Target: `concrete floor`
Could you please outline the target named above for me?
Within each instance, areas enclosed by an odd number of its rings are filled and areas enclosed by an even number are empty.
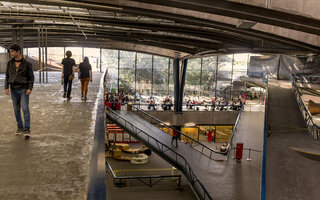
[[[31,138],[27,141],[21,136],[15,136],[16,126],[11,99],[10,96],[5,95],[2,86],[0,90],[1,118],[0,123],[1,130],[0,147],[0,200],[26,200],[49,199],[61,200],[72,199],[85,199],[88,181],[88,171],[94,133],[94,110],[101,77],[101,73],[94,73],[93,83],[89,83],[88,101],[81,100],[80,93],[80,81],[74,80],[71,102],[62,97],[63,91],[62,87],[60,83],[59,73],[50,73],[50,79],[48,84],[35,84],[33,91],[30,97],[31,125]],[[38,75],[36,72],[35,76],[37,79]]]
[[[170,181],[166,180],[160,181],[156,184],[151,187],[145,185],[138,181],[129,181],[128,183],[129,187],[123,187],[121,188],[113,186],[112,175],[108,169],[107,178],[107,199],[114,200],[121,200],[125,199],[128,200],[150,200],[151,196],[153,200],[160,200],[164,199],[169,200],[195,200],[197,199],[189,185],[186,178],[182,176],[181,182],[181,186],[180,190],[175,181]],[[148,163],[141,165],[136,165],[132,164],[128,161],[122,161],[116,160],[112,158],[108,158],[107,160],[111,166],[114,171],[121,170],[121,172],[116,173],[116,176],[137,176],[168,175],[172,175],[172,166],[156,154],[152,153],[148,158]],[[141,148],[143,144],[130,144],[130,148]],[[131,153],[127,156],[133,156]]]

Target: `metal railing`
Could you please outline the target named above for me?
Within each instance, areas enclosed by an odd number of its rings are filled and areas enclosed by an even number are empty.
[[[269,86],[268,82],[269,82],[268,78],[268,74],[265,78],[266,78],[266,87],[265,100],[265,104],[264,123],[264,127],[263,144],[262,155],[261,178],[261,189],[260,194],[261,200],[266,200],[266,145],[268,125],[268,116],[269,96],[269,92],[268,90]]]
[[[182,107],[183,109],[183,111],[236,111],[240,110],[237,108],[241,106],[237,104],[233,106],[229,104],[230,105],[217,105],[213,106],[212,104],[202,105],[204,104],[196,104],[192,105],[192,108],[184,104]],[[173,111],[174,105],[175,104],[172,104],[171,109],[167,109],[165,110],[162,108],[162,104],[157,103],[153,104],[155,109],[154,109],[150,107],[150,109],[148,108],[150,104],[148,103],[134,103],[133,101],[132,106],[136,106],[140,108],[138,109],[145,108],[149,110],[149,111]],[[126,102],[125,104],[127,104]],[[234,108],[236,109],[233,109]]]
[[[319,139],[320,137],[320,127],[313,122],[312,116],[309,111],[307,107],[302,99],[302,95],[295,81],[296,80],[294,76],[291,80],[292,80],[292,85],[297,102],[299,108],[306,123],[308,130],[309,134],[311,134],[315,139]]]
[[[242,105],[240,110],[238,114],[238,116],[233,129],[232,134],[230,139],[229,144],[230,145],[226,153],[227,153],[227,159],[229,159],[230,154],[231,150],[233,147],[233,141],[236,134],[238,130],[239,123],[241,118],[244,106]]]
[[[129,180],[131,187],[133,181],[141,183],[150,187],[151,187],[156,184],[159,184],[160,181],[175,182],[180,189],[181,175],[160,175],[140,176],[116,176],[113,171],[111,166],[107,161],[106,164],[108,167],[113,177],[113,185],[117,187],[125,187],[129,186]]]
[[[204,155],[210,158],[211,159],[213,159],[213,155],[218,154],[225,154],[228,152],[222,152],[216,151],[194,139],[185,134],[180,131],[176,129],[172,126],[168,125],[151,115],[136,107],[137,106],[133,106],[131,107],[138,112],[135,113],[142,118],[144,119],[148,118],[150,119],[146,121],[148,121],[152,124],[156,125],[160,128],[166,128],[174,130],[172,131],[176,130],[180,136],[184,136],[186,139],[186,144],[187,144],[194,149]],[[201,150],[200,150],[194,147],[199,146]]]
[[[206,189],[200,181],[193,171],[191,167],[185,159],[185,158],[163,143],[155,138],[149,135],[145,132],[137,127],[133,124],[125,119],[120,115],[108,107],[106,107],[106,111],[109,118],[120,126],[127,131],[131,133],[131,135],[142,142],[154,151],[161,155],[183,172],[185,174],[197,195],[201,200],[212,200],[212,198]]]

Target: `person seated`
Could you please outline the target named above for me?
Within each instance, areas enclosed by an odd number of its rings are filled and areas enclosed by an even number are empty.
[[[190,107],[191,111],[192,110],[196,103],[195,104],[195,100],[192,100],[192,101],[189,107]]]
[[[167,102],[166,106],[167,104],[167,109],[170,110],[171,110],[172,105],[173,107],[172,98],[169,98],[169,102],[168,100]]]
[[[229,148],[229,144],[226,143],[224,144],[220,147],[220,152],[227,152],[228,148]]]
[[[153,99],[149,104],[148,106],[148,110],[152,109],[150,110],[156,110],[156,109],[155,105],[156,107],[155,102]]]
[[[166,104],[168,100],[168,97],[165,97],[161,105],[161,106],[163,110],[167,110],[167,104]]]
[[[187,110],[188,110],[192,109],[191,105],[191,101],[190,97],[189,97],[186,104]]]

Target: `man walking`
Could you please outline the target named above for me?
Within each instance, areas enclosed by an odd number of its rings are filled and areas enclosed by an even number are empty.
[[[72,81],[74,79],[75,69],[75,60],[71,58],[72,54],[71,51],[67,51],[66,54],[67,58],[64,58],[62,61],[62,74],[61,79],[63,79],[64,87],[64,92],[63,97],[68,99],[69,100],[71,99]]]
[[[174,146],[178,147],[178,131],[175,129],[174,128],[171,142],[171,146],[175,140],[175,144],[177,144]]]
[[[20,135],[23,133],[25,138],[28,139],[30,136],[30,120],[29,101],[29,97],[32,91],[34,82],[34,76],[32,66],[32,64],[22,57],[21,52],[21,48],[18,44],[14,44],[9,48],[12,59],[8,61],[7,66],[5,80],[5,92],[7,95],[11,95],[14,111],[15,116],[18,128],[15,135]],[[24,124],[21,117],[21,108],[22,108],[24,119]]]

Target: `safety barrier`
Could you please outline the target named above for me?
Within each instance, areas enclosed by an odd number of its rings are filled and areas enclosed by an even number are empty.
[[[210,158],[211,159],[213,159],[214,154],[225,154],[228,152],[222,152],[216,151],[194,139],[176,129],[172,126],[170,126],[151,115],[136,107],[136,106],[132,106],[133,109],[137,115],[146,120],[148,117],[147,122],[148,120],[151,124],[159,126],[157,127],[160,128],[166,128],[170,129],[175,130],[181,135],[188,139],[185,140],[187,141],[186,144],[187,144],[194,149],[204,155]],[[199,146],[201,147],[200,150],[194,147]]]
[[[292,86],[294,90],[294,92],[297,102],[299,108],[301,112],[308,129],[309,134],[311,134],[315,139],[319,139],[320,137],[320,127],[313,122],[312,116],[309,111],[307,107],[303,101],[301,96],[302,96],[301,92],[300,92],[298,87],[296,84],[296,78],[294,75],[291,79]]]
[[[261,200],[266,200],[266,142],[267,138],[268,122],[268,109],[269,103],[268,80],[268,76],[265,77],[266,81],[266,85],[265,104],[265,109],[264,122],[264,126],[263,143],[262,160],[262,164],[261,181],[261,189],[260,194]]]
[[[106,164],[108,167],[110,172],[111,172],[113,179],[113,184],[115,187],[119,187],[136,186],[142,183],[144,185],[151,187],[156,184],[158,184],[161,182],[160,181],[168,183],[169,182],[173,183],[174,182],[180,189],[181,183],[180,185],[181,179],[181,175],[162,175],[142,176],[117,176],[115,175],[111,166],[107,161]]]
[[[233,141],[236,134],[238,130],[239,123],[242,115],[243,109],[244,108],[243,105],[242,105],[240,110],[236,121],[233,129],[231,137],[229,142],[230,146],[228,150],[227,151],[227,159],[229,159],[231,150],[233,147]]]
[[[213,106],[212,104],[206,104],[208,105],[202,104],[194,104],[193,106],[192,104],[192,109],[189,108],[185,105],[182,106],[183,111],[238,111],[240,107],[239,103],[232,106],[231,104],[225,105],[217,105]],[[148,108],[150,104],[148,103],[133,103],[135,102],[131,103],[132,106],[136,106],[140,109],[144,110],[157,111],[170,111],[174,110],[174,104],[171,105],[171,109],[167,109],[165,110],[160,106],[163,104],[156,103],[152,105],[157,109],[154,109],[150,107],[150,109]]]
[[[128,121],[108,107],[106,107],[107,116],[113,121],[126,130],[131,133],[134,137],[142,142],[146,145],[151,149],[161,155],[185,174],[197,195],[199,199],[204,200],[212,200],[212,198],[206,189],[200,181],[193,171],[191,167],[185,159],[185,158],[163,143],[155,138],[151,136]]]

